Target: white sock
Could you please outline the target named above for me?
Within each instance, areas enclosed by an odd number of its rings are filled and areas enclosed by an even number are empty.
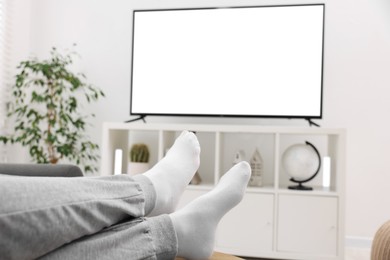
[[[214,242],[216,229],[219,222],[224,215],[241,201],[243,197],[251,175],[251,168],[247,162],[241,162],[232,167],[221,179],[217,186],[210,192],[196,199],[179,211],[170,214],[178,239],[178,256],[188,259],[208,259],[212,253],[214,248]]]
[[[182,194],[194,175],[198,169],[200,162],[200,145],[194,133],[186,131],[183,131],[177,139],[164,158],[160,161],[151,169],[143,174],[151,180],[156,192],[156,200],[155,207],[148,216],[156,216],[162,214],[168,214],[174,211]]]

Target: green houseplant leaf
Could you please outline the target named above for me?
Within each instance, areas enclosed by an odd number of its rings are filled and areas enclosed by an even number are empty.
[[[96,101],[105,96],[103,92],[87,83],[85,75],[73,73],[69,68],[77,54],[74,52],[63,55],[58,52],[56,48],[51,48],[50,58],[45,60],[32,59],[21,61],[17,67],[18,71],[15,77],[15,81],[12,87],[12,100],[8,106],[8,117],[14,118],[14,130],[12,134],[5,136],[0,136],[0,141],[4,143],[19,143],[23,146],[28,147],[30,155],[36,163],[50,163],[54,164],[65,158],[74,163],[84,166],[84,172],[96,172],[99,148],[97,144],[90,142],[85,134],[88,119],[94,115],[84,115],[80,105],[84,98],[88,103]]]

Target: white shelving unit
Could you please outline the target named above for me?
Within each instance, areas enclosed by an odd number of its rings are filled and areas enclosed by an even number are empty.
[[[202,181],[200,185],[190,185],[183,196],[179,207],[212,189],[221,177],[232,165],[235,153],[240,149],[245,152],[248,161],[257,147],[264,161],[263,187],[249,187],[242,202],[225,216],[218,226],[216,246],[218,251],[249,257],[319,260],[324,259],[344,259],[344,236],[345,134],[345,129],[293,127],[250,126],[246,125],[213,125],[121,123],[104,123],[103,128],[101,175],[113,174],[115,149],[122,149],[124,156],[122,164],[124,173],[127,168],[127,154],[132,143],[139,142],[147,143],[151,151],[151,164],[154,164],[164,156],[165,152],[172,144],[181,131],[186,130],[196,131],[201,147],[201,164],[199,170]],[[300,191],[290,190],[286,187],[292,183],[281,165],[282,153],[292,144],[306,142],[312,143],[319,150],[321,157],[330,157],[330,187],[323,187],[323,166],[317,176],[305,185],[314,187],[313,191]]]

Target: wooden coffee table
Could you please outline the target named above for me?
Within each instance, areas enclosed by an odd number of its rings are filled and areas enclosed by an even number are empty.
[[[204,259],[207,260],[243,260],[243,258],[241,258],[234,256],[217,252],[214,252],[212,256],[208,259]],[[176,257],[175,260],[184,260],[184,258],[178,257]]]

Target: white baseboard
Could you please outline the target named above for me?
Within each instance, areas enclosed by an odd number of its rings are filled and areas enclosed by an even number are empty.
[[[345,247],[348,248],[357,248],[366,249],[370,249],[372,244],[373,238],[367,237],[361,237],[347,236],[345,239]]]

